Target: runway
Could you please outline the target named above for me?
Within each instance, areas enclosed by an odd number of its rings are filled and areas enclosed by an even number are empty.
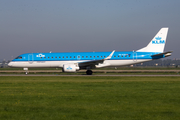
[[[179,69],[175,70],[161,70],[158,69],[154,70],[93,70],[93,73],[180,73],[180,70]],[[28,70],[29,73],[35,73],[33,74],[40,73],[46,73],[44,74],[49,73],[55,73],[53,74],[58,73],[62,73],[62,70]],[[21,70],[0,70],[1,75],[2,74],[6,73],[11,74],[17,74],[24,73],[27,71]],[[86,70],[79,70],[81,71],[77,71],[77,73],[86,73]]]
[[[86,77],[101,76],[113,76],[111,77],[118,76],[122,76],[126,77],[124,76],[131,77],[137,77],[135,76],[141,77],[145,77],[143,76],[150,77],[159,77],[157,76],[161,77],[170,76],[180,77],[180,75],[84,75],[86,74],[82,75],[60,75],[56,74],[58,75],[54,74],[27,74],[29,75],[21,74],[0,74],[0,76],[57,76],[61,77],[61,76],[76,77]]]

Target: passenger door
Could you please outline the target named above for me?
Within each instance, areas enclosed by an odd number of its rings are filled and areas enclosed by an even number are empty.
[[[31,65],[33,62],[33,54],[29,54],[28,57],[28,61]]]

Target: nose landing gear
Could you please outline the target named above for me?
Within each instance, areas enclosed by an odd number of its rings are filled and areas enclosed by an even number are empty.
[[[23,68],[23,71],[24,69],[26,76],[28,73],[28,68]]]

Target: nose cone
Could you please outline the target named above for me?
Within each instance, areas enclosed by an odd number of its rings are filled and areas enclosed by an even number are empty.
[[[9,65],[7,66],[12,67],[13,63],[11,62],[7,64]]]

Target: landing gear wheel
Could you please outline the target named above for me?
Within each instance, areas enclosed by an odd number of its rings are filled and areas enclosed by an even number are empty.
[[[93,71],[92,73],[92,70],[87,70],[86,73],[88,75],[92,75]]]

